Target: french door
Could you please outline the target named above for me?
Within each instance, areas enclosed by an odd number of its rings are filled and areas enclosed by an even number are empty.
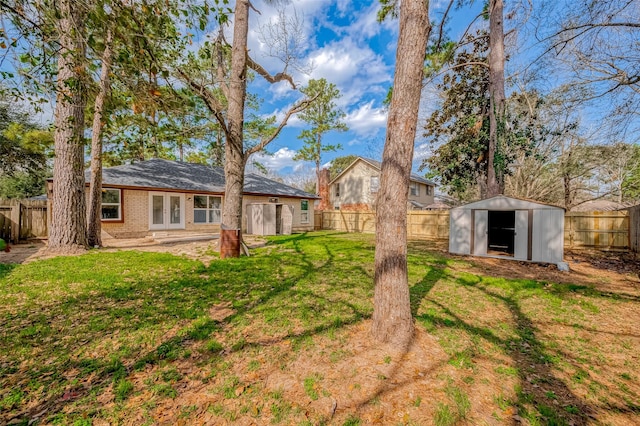
[[[185,229],[185,199],[184,194],[157,192],[150,192],[149,209],[149,230],[176,229]]]

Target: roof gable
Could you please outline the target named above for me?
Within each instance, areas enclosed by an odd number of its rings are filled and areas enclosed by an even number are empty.
[[[225,178],[223,169],[199,164],[179,162],[161,159],[153,159],[133,164],[112,167],[103,169],[103,186],[140,187],[138,188],[195,191],[224,194],[225,188]],[[318,198],[312,194],[270,179],[252,174],[246,174],[243,191],[246,194],[253,194],[302,198]],[[85,170],[85,181],[90,183],[90,170]]]
[[[380,174],[382,163],[376,160],[364,157],[357,157],[355,160],[330,182],[330,185],[340,178],[355,166],[358,162],[362,162],[366,164],[372,168]],[[426,185],[436,186],[437,185],[433,182],[416,174],[412,173],[410,176],[410,181],[415,182],[422,183]]]

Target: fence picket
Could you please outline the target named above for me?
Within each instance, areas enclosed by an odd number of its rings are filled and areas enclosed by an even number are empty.
[[[584,248],[590,248],[614,250],[628,250],[633,242],[638,245],[637,240],[630,239],[630,216],[626,211],[606,212],[566,212],[565,217],[565,248],[577,249]],[[444,241],[449,239],[449,211],[407,211],[407,233],[410,238]],[[317,229],[328,229],[349,232],[358,232],[371,233],[375,232],[375,213],[368,211],[324,211],[316,213],[316,219]],[[636,218],[635,230],[637,235],[639,224]],[[635,213],[640,216],[640,209]]]

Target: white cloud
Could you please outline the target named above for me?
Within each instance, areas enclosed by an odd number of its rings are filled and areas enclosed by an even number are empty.
[[[432,146],[428,143],[421,143],[416,145],[414,149],[414,155],[413,160],[419,164],[425,159],[433,154]]]
[[[315,0],[295,0],[287,7],[288,13],[294,10],[304,19],[303,38],[306,43],[301,52],[304,56],[300,61],[304,69],[310,70],[310,74],[305,74],[294,68],[288,68],[288,72],[293,75],[295,83],[302,87],[312,78],[324,78],[333,83],[341,90],[343,96],[338,102],[338,106],[344,107],[362,101],[363,95],[384,95],[392,79],[393,66],[386,63],[384,57],[374,52],[366,40],[388,29],[388,24],[380,24],[376,22],[377,3],[355,13],[353,2],[342,0],[335,6],[340,15],[357,17],[348,26],[338,26],[328,20],[327,12],[332,4]],[[258,1],[256,5],[261,14],[252,14],[249,36],[249,53],[266,69],[273,74],[283,71],[283,62],[268,55],[268,47],[262,38],[259,27],[279,20],[278,13],[274,6]],[[295,93],[288,84],[269,85],[258,76],[256,83],[263,88],[272,96],[271,101],[290,100]],[[321,28],[334,32],[336,37],[328,43],[318,47],[323,41],[317,38]]]
[[[263,115],[262,117],[267,118],[275,115],[276,119],[276,126],[280,124],[287,112],[293,105],[287,105],[271,113]],[[294,127],[296,128],[305,127],[305,123],[298,117],[298,113],[290,117],[287,122],[287,127]]]
[[[283,147],[271,155],[260,153],[254,155],[249,162],[257,161],[268,169],[276,172],[288,167],[292,168],[295,171],[299,171],[305,167],[305,163],[298,160],[293,160],[293,158],[298,152],[287,147]]]
[[[355,110],[347,114],[345,120],[350,130],[351,130],[360,135],[366,136],[370,136],[376,133],[380,129],[386,127],[387,117],[387,112],[385,108],[377,108],[373,106],[373,101],[361,105]]]
[[[308,59],[313,64],[314,69],[312,74],[313,78],[324,78],[342,88],[349,87],[356,78],[361,78],[371,84],[375,84],[391,81],[391,66],[385,63],[383,59],[367,46],[357,43],[351,38],[347,37],[329,44],[313,52]]]

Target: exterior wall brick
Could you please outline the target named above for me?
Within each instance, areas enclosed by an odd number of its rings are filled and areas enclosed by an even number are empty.
[[[194,195],[217,195],[213,194],[171,193],[172,194],[183,194],[185,202],[185,226],[183,230],[174,229],[160,230],[149,230],[149,203],[151,191],[141,190],[122,189],[122,205],[123,221],[119,222],[102,221],[102,232],[114,238],[137,238],[147,236],[160,232],[176,233],[185,232],[220,233],[220,224],[194,224]],[[314,199],[309,199],[308,208],[309,223],[301,224],[301,199],[293,198],[278,197],[278,203],[292,205],[294,213],[292,230],[297,231],[311,231],[314,227]],[[243,196],[243,232],[246,232],[246,204],[251,203],[267,203],[271,197],[265,196]],[[224,196],[221,200],[224,204]],[[86,193],[88,198],[88,188]]]

